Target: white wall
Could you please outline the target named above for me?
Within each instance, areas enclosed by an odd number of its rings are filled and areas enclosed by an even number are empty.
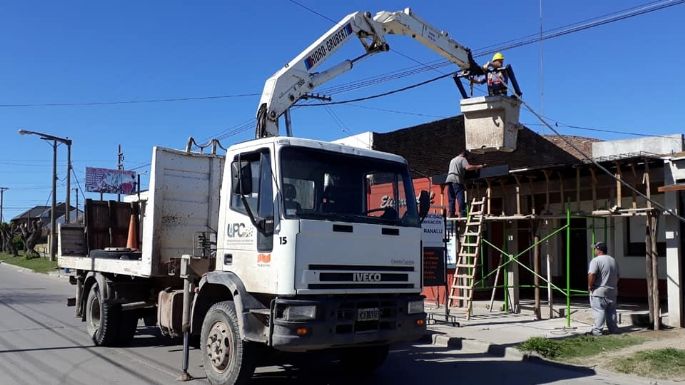
[[[368,149],[373,149],[373,132],[365,132],[359,134],[343,138],[338,139],[332,142],[334,143],[346,145],[354,147],[358,147]]]
[[[683,151],[683,134],[674,134],[665,136],[634,139],[606,141],[596,142],[592,143],[592,154],[593,158],[599,158],[615,156],[623,154],[637,153],[641,152],[655,154],[669,154]]]

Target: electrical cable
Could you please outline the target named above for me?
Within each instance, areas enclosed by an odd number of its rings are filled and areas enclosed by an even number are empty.
[[[535,111],[534,111],[532,107],[526,103],[523,99],[519,98],[522,104],[535,116],[553,132],[567,144],[585,158],[589,162],[633,192],[650,202],[656,207],[679,219],[680,221],[685,222],[685,218],[676,213],[671,209],[667,208],[658,202],[652,199],[641,192],[622,179],[617,177],[593,158],[589,156],[572,142],[562,135],[551,125],[546,122],[544,118]],[[616,203],[620,205],[620,202]]]
[[[344,104],[368,100],[386,96],[422,86],[430,83],[447,77],[452,76],[458,72],[452,72],[447,74],[441,75],[425,81],[397,89],[382,93],[365,97],[340,101],[332,102],[315,103],[298,105],[302,107],[322,106],[326,106]]]
[[[480,57],[489,55],[495,52],[504,51],[558,37],[603,25],[637,16],[685,3],[685,0],[669,0],[649,3],[642,6],[634,7],[604,15],[598,18],[594,18],[553,29],[547,31],[543,34],[532,34],[497,45],[492,45],[485,48],[474,51],[474,57]],[[338,86],[345,90],[345,92],[368,86],[369,83],[373,84],[373,78],[367,78],[356,86],[356,82]],[[420,70],[412,68],[406,70],[408,74],[392,78],[397,78],[413,75],[417,73],[424,72],[431,69]],[[431,66],[444,66],[452,64],[445,60],[440,60]],[[389,75],[383,74],[377,79],[381,79]],[[330,94],[334,93],[324,92]]]
[[[445,119],[449,118],[449,116],[445,116],[425,114],[421,113],[388,109],[383,108],[366,106],[352,103],[348,103],[348,105],[356,108],[372,110],[385,112],[406,115],[424,117],[430,118]]]
[[[260,94],[251,93],[247,94],[221,95],[210,96],[194,97],[167,98],[161,99],[120,100],[118,101],[90,102],[57,103],[37,103],[15,104],[0,104],[0,108],[33,107],[73,107],[90,106],[113,105],[133,104],[156,103],[187,101],[206,100],[232,98],[247,97],[260,96]]]
[[[685,3],[685,0],[669,0],[654,2],[608,14],[600,17],[587,20],[550,30],[543,35],[533,34],[505,42],[504,44],[487,46],[474,52],[474,57],[479,57],[491,54],[495,52],[511,49],[595,27],[641,15]],[[208,96],[130,100],[95,102],[47,103],[0,104],[0,108],[33,107],[55,107],[111,105],[155,103],[234,98],[260,96],[256,93],[245,93],[243,94],[221,95]],[[394,78],[403,77],[426,71],[436,71],[440,67],[450,65],[450,61],[438,61],[433,64],[421,62],[397,51],[392,50],[402,56],[418,63],[423,67],[412,71],[418,71]],[[331,94],[339,92],[346,92],[351,90],[369,86],[370,79],[357,86],[355,82],[337,87],[344,87],[345,91],[330,92]],[[289,1],[334,23],[335,21],[294,0]],[[384,74],[380,78],[388,75]]]
[[[73,175],[79,191],[85,203],[86,198],[83,190],[80,184],[80,182],[73,168],[71,170]]]

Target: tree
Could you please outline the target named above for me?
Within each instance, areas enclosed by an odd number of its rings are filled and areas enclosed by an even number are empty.
[[[17,228],[14,224],[0,223],[0,251],[11,254],[16,257],[18,254],[17,246],[14,242],[14,238],[18,233]]]
[[[41,234],[42,222],[39,220],[35,221],[31,221],[27,224],[24,224],[19,227],[21,234],[22,241],[24,245],[26,256],[28,258],[40,257],[40,254],[34,249],[39,239]]]

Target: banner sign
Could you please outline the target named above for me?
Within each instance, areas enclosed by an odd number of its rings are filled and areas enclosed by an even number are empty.
[[[428,214],[422,223],[423,237],[422,235],[423,253],[423,282],[424,286],[441,286],[446,284],[445,267],[446,259],[445,261],[444,233],[445,225],[443,217],[438,215]]]
[[[133,194],[136,190],[136,172],[123,170],[86,167],[86,191],[93,192],[119,194]]]

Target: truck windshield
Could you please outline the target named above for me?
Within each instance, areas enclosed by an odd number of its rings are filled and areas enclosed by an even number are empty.
[[[348,155],[340,153],[300,147],[285,147],[280,151],[282,197],[284,206],[284,215],[288,218],[321,219],[350,222],[373,223],[414,227],[419,226],[419,221],[413,187],[405,164],[381,159]]]

